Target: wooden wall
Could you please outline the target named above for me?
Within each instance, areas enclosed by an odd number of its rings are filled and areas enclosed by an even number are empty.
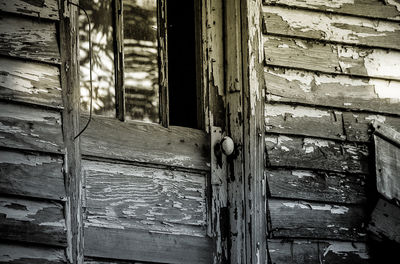
[[[368,263],[371,255],[368,249],[368,236],[365,229],[374,202],[370,200],[374,192],[374,164],[370,122],[378,120],[400,130],[400,4],[395,1],[361,0],[339,0],[333,1],[305,0],[264,0],[262,11],[263,16],[264,72],[266,89],[265,125],[267,166],[265,170],[268,181],[268,250],[272,263]]]
[[[65,217],[67,196],[64,181],[64,143],[62,129],[62,116],[63,104],[60,80],[60,55],[57,37],[59,9],[57,0],[46,0],[41,2],[17,0],[13,1],[1,0],[0,5],[0,162],[0,263],[67,263],[66,249],[68,244],[67,233],[68,222]]]

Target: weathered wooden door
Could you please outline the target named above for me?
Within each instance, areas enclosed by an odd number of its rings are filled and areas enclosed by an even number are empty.
[[[174,107],[172,98],[168,101],[167,81],[172,81],[163,75],[171,76],[164,58],[166,50],[164,45],[172,44],[164,39],[164,32],[158,28],[158,51],[149,39],[126,39],[130,32],[123,31],[125,39],[117,34],[111,36],[117,47],[117,53],[112,45],[111,52],[115,61],[115,87],[124,87],[116,98],[116,117],[109,115],[110,109],[106,109],[107,103],[100,98],[102,83],[106,78],[107,56],[100,57],[102,64],[94,62],[95,73],[93,83],[95,87],[93,96],[93,114],[88,127],[80,137],[82,158],[82,178],[84,242],[84,261],[96,263],[108,263],[120,260],[141,261],[156,263],[212,263],[214,243],[211,228],[211,181],[210,115],[208,89],[208,63],[212,60],[202,56],[208,47],[197,44],[195,48],[198,54],[196,59],[197,79],[193,86],[188,85],[185,89],[197,89],[197,107],[198,128],[171,125],[174,121],[171,115]],[[144,75],[148,76],[154,73],[143,70],[156,64],[159,76],[156,80],[161,87],[161,91],[158,103],[160,107],[154,122],[150,123],[135,120],[140,109],[147,110],[138,106],[141,96],[150,96],[140,90],[147,84],[138,77]],[[116,19],[114,28],[125,21],[117,16],[122,14],[126,17],[132,15],[126,11],[138,12],[142,19],[157,2],[158,13],[148,21],[157,21],[157,25],[171,34],[172,29],[164,25],[166,11],[164,1],[155,1],[138,11],[140,1],[116,1],[114,8]],[[92,35],[98,36],[107,25],[106,13],[108,6],[86,6],[93,21],[100,20],[101,26],[92,25]],[[84,45],[81,49],[81,99],[83,107],[87,106],[84,96],[88,94],[82,87],[88,84],[87,72],[82,72],[86,66]],[[211,10],[211,6],[196,0],[197,5],[195,15],[205,18],[212,12],[222,12],[221,2],[218,9]],[[196,29],[202,32],[203,43],[207,43],[206,25],[204,20],[198,18],[199,23]],[[81,127],[85,126],[89,117],[82,116]],[[86,46],[84,31],[81,29],[81,42]],[[221,58],[218,73],[223,74]],[[84,17],[81,17],[81,28],[85,28]],[[154,114],[149,114],[146,119],[153,121]],[[106,50],[99,50],[97,54],[108,54]],[[104,86],[103,93],[107,93],[110,86]],[[117,71],[120,66],[125,68],[125,72]],[[188,74],[188,70],[182,67],[183,74]],[[181,104],[190,98],[181,98]],[[132,18],[131,24],[140,23]],[[169,53],[169,65],[173,59]],[[102,35],[107,38],[107,30]],[[128,108],[133,104],[130,113]],[[202,43],[199,38],[196,43]],[[100,13],[101,7],[105,11]],[[103,80],[99,77],[103,73]]]

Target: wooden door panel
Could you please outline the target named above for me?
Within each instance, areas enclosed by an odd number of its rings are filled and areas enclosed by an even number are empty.
[[[206,171],[210,171],[210,152],[208,136],[203,131],[191,128],[171,126],[166,128],[158,124],[153,124],[138,122],[122,122],[118,120],[104,117],[97,116],[92,118],[90,124],[85,132],[81,137],[82,151],[82,155],[109,159],[113,159],[133,162],[157,164],[161,165],[201,170]],[[87,123],[87,117],[81,118],[81,128]]]

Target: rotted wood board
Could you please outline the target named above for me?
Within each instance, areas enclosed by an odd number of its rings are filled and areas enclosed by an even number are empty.
[[[325,106],[353,110],[360,110],[399,115],[400,103],[400,82],[387,80],[368,78],[358,78],[342,75],[322,74],[316,74],[315,72],[274,67],[265,67],[266,97],[269,102],[286,102]]]
[[[342,142],[338,142],[329,140],[306,137],[275,135],[266,135],[265,139],[266,143],[266,151],[268,166],[279,167],[287,167],[303,169],[316,169],[341,172],[369,174],[369,151],[367,145],[361,144]]]
[[[372,232],[375,235],[379,238],[383,240],[388,239],[400,244],[400,206],[391,203],[383,199],[379,199],[377,204],[371,216],[371,220],[368,226],[368,231]]]
[[[375,148],[376,172],[376,184],[378,192],[388,199],[396,199],[400,202],[400,148],[394,145],[388,141],[378,136],[374,135]]]
[[[56,264],[67,263],[64,249],[48,247],[43,247],[34,245],[20,244],[14,244],[9,242],[7,243],[0,243],[0,263],[26,264]]]
[[[0,0],[0,11],[7,12],[40,18],[55,20],[59,20],[59,7],[58,0],[47,0],[37,1],[15,0]]]
[[[358,44],[367,46],[380,47],[392,49],[400,49],[400,26],[398,22],[385,21],[366,18],[339,15],[337,14],[329,14],[322,12],[318,12],[296,9],[291,9],[275,6],[264,6],[263,9],[264,14],[263,19],[265,34],[276,34],[330,41],[351,44]]]
[[[302,201],[297,201],[282,199],[268,199],[268,205],[271,222],[271,226],[270,233],[273,238],[285,238],[283,237],[300,238],[333,239],[360,241],[366,239],[366,234],[364,229],[366,217],[364,210],[360,205],[340,205]]]
[[[346,136],[348,141],[365,142],[372,142],[372,133],[373,129],[372,124],[377,121],[383,124],[390,126],[399,130],[400,132],[400,117],[394,116],[388,116],[377,114],[369,113],[347,112],[343,112],[343,123]]]
[[[67,247],[66,228],[63,207],[60,203],[52,202],[38,201],[7,197],[0,197],[0,237],[3,239],[15,241],[26,242],[49,245]]]
[[[275,169],[266,169],[266,173],[268,181],[269,191],[272,198],[283,198],[336,203],[359,204],[366,202],[366,182],[367,180],[365,175],[355,174],[348,174],[331,172],[303,170]]]
[[[133,122],[121,122],[116,119],[93,117],[88,129],[81,135],[82,155],[104,158],[156,164],[208,171],[210,170],[210,150],[208,136],[202,131],[195,129],[170,126],[168,129],[157,124],[149,124]],[[81,127],[85,126],[87,118],[82,118]]]
[[[63,153],[63,142],[61,124],[61,116],[58,111],[48,110],[22,105],[12,104],[13,103],[0,102],[0,147],[15,148],[29,150],[35,150],[54,153]]]
[[[26,62],[21,60],[17,60],[4,57],[0,57],[0,98],[4,99],[54,107],[60,109],[62,108],[60,77],[59,67],[42,63]]]
[[[366,264],[370,263],[370,258],[368,249],[366,243],[354,242],[330,241],[325,241],[307,240],[301,239],[289,241],[288,240],[268,239],[268,246],[272,263],[277,264],[319,264],[323,263],[330,264]]]
[[[326,12],[330,12],[349,15],[360,16],[375,18],[385,19],[399,21],[400,19],[400,7],[399,3],[394,0],[388,0],[384,1],[378,0],[337,0],[333,1],[307,0],[263,0],[264,4],[273,5],[285,6],[289,7],[302,8],[319,11]]]
[[[318,109],[314,107],[294,106],[282,104],[265,104],[265,127],[267,133],[289,134],[309,136],[339,140],[345,140],[346,138],[343,128],[342,112],[328,109]]]
[[[60,56],[56,33],[56,24],[53,22],[49,22],[26,17],[19,17],[3,14],[0,18],[0,44],[0,54],[9,56],[38,61],[59,64],[60,62]]]
[[[320,42],[315,40],[308,40],[279,36],[274,36],[268,35],[263,37],[264,43],[265,62],[267,65],[280,66],[317,71],[327,73],[383,78],[393,80],[400,80],[400,51],[356,47],[354,46]]]
[[[0,150],[0,193],[49,199],[56,200],[65,200],[66,195],[64,185],[63,164],[63,160],[62,156],[52,156],[35,153],[26,153],[8,150]]]
[[[165,169],[161,169],[109,163],[88,161],[84,160],[82,164],[84,175],[86,216],[85,217],[85,226],[95,226],[120,229],[131,228],[174,234],[181,234],[195,236],[206,236],[206,176],[204,175]]]
[[[196,237],[180,235],[174,235],[140,230],[126,229],[112,229],[93,227],[87,227],[85,230],[85,256],[92,257],[97,257],[115,259],[167,263],[181,264],[188,263],[202,263],[207,264],[212,263],[212,249],[213,247],[212,240],[206,237]]]

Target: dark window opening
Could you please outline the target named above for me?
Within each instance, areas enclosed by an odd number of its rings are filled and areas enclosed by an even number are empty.
[[[198,117],[197,113],[198,109],[197,100],[196,62],[195,9],[194,1],[186,1],[167,1],[167,12],[168,64],[168,79],[169,101],[169,115],[170,125],[184,126],[187,127],[198,128]]]

